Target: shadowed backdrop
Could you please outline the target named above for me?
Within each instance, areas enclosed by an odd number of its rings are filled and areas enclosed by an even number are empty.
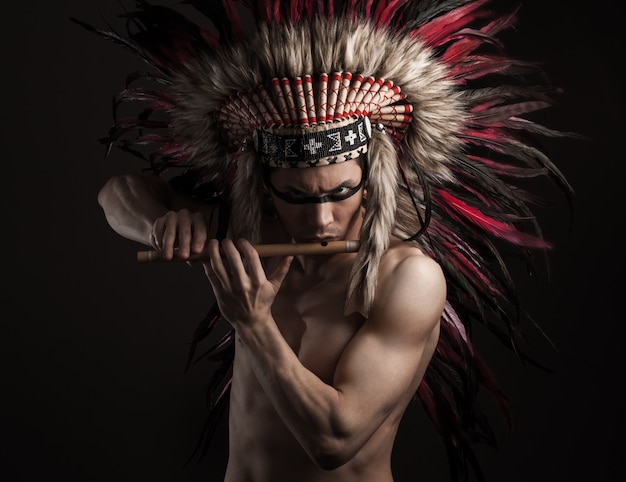
[[[69,22],[70,15],[102,27],[121,10],[117,2],[65,0],[56,3],[38,0],[6,6],[2,34],[2,198],[2,270],[1,375],[0,478],[9,482],[37,481],[45,477],[62,477],[66,482],[221,481],[226,459],[227,434],[222,425],[210,456],[184,466],[199,437],[206,410],[206,383],[213,367],[204,360],[185,373],[188,345],[196,325],[213,300],[202,270],[181,264],[139,265],[134,253],[143,247],[116,235],[107,225],[95,196],[109,176],[146,167],[140,161],[114,149],[108,159],[99,141],[112,123],[111,97],[123,88],[126,74],[146,68],[135,56]],[[556,190],[546,185],[537,186],[552,204],[537,211],[546,236],[556,247],[549,256],[550,273],[541,266],[536,277],[527,278],[521,267],[514,268],[525,306],[556,345],[555,351],[531,329],[531,340],[540,358],[552,368],[553,374],[523,364],[477,328],[476,339],[510,399],[514,425],[511,433],[490,403],[499,449],[480,448],[479,452],[488,480],[548,482],[574,480],[620,481],[624,445],[623,344],[624,257],[622,243],[625,226],[622,173],[625,105],[619,70],[624,61],[624,6],[616,0],[599,1],[577,6],[565,0],[521,2],[519,27],[506,35],[511,53],[542,61],[551,81],[565,90],[556,108],[542,114],[549,127],[583,133],[589,141],[553,140],[544,146],[576,190],[573,215]],[[392,466],[397,482],[449,480],[443,445],[417,404],[410,407],[399,434]]]

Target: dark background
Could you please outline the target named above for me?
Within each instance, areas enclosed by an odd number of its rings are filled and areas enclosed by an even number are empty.
[[[107,160],[98,141],[111,124],[110,98],[123,87],[125,74],[145,67],[134,56],[70,23],[69,15],[100,25],[120,11],[116,1],[51,1],[11,2],[2,19],[2,206],[2,342],[0,479],[8,481],[34,481],[56,476],[66,481],[219,481],[226,460],[223,447],[200,463],[182,467],[198,438],[205,413],[204,396],[211,365],[203,362],[184,374],[189,339],[212,298],[201,270],[181,265],[137,265],[134,253],[143,247],[119,237],[109,228],[96,201],[97,192],[110,175],[140,169],[141,163],[115,150]],[[550,254],[551,279],[543,269],[531,280],[517,273],[524,303],[559,349],[553,352],[538,336],[531,336],[538,355],[555,370],[551,374],[523,364],[478,331],[477,340],[510,399],[515,424],[510,435],[498,415],[493,420],[500,448],[478,450],[489,481],[622,481],[623,437],[624,258],[623,143],[626,137],[621,71],[624,61],[624,8],[619,0],[586,2],[579,6],[564,0],[528,1],[523,4],[518,30],[507,34],[512,52],[544,61],[550,79],[566,91],[558,106],[542,119],[552,127],[584,133],[591,140],[547,142],[551,156],[576,189],[574,216],[570,217],[566,203],[549,189],[554,206],[538,211],[546,235],[557,248]],[[448,480],[443,446],[417,406],[411,407],[402,426],[393,464],[397,481]],[[225,447],[224,430],[218,436]]]

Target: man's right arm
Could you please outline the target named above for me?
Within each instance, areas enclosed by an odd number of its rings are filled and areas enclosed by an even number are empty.
[[[199,253],[204,247],[206,240],[214,237],[217,224],[217,215],[213,213],[214,207],[200,203],[176,191],[163,179],[152,174],[129,174],[111,177],[98,193],[98,201],[103,210],[108,223],[114,231],[126,238],[161,250],[165,259],[170,259],[174,256],[185,259],[192,253]]]

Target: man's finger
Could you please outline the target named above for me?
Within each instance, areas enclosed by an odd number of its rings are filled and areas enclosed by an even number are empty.
[[[285,256],[280,262],[268,278],[268,279],[276,288],[278,290],[287,274],[290,268],[290,266],[295,256]]]
[[[258,285],[259,285],[266,281],[266,274],[257,252],[249,241],[240,238],[237,242],[237,246],[247,262],[248,273],[249,277]]]
[[[207,228],[204,216],[201,212],[197,212],[192,214],[192,231],[191,252],[195,254],[200,253],[204,249],[207,237]]]
[[[178,242],[178,250],[177,254],[179,258],[186,259],[190,253],[190,245],[192,237],[192,222],[190,213],[187,209],[183,209],[178,212],[177,238]]]
[[[231,276],[235,282],[242,286],[247,284],[248,274],[243,263],[241,254],[231,239],[224,239],[221,244],[223,254],[229,264]]]
[[[210,267],[216,278],[221,284],[223,286],[227,288],[230,286],[230,278],[222,258],[219,242],[214,239],[209,241],[208,248]]]

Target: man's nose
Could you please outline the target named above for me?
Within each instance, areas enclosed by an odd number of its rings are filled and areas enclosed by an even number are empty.
[[[333,220],[332,202],[324,202],[322,203],[312,203],[308,205],[307,213],[308,221],[316,226],[327,226],[331,224]]]

